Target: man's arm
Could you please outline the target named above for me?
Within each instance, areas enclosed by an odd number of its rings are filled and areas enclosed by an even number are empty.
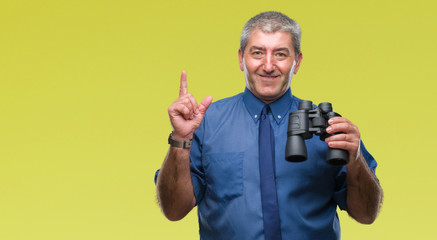
[[[176,221],[181,219],[189,213],[196,203],[196,200],[191,179],[190,166],[190,149],[180,148],[171,146],[165,158],[157,178],[157,183],[156,187],[158,200],[161,208],[164,214],[169,220]],[[206,97],[198,106],[195,99],[192,95],[187,93],[187,83],[185,71],[182,71],[179,98],[172,103],[168,110],[169,116],[173,129],[172,139],[178,141],[187,141],[192,140],[195,131],[200,125],[203,119],[205,113],[212,101],[212,97]]]
[[[360,154],[357,160],[352,162],[346,166],[347,168],[347,207],[346,207],[348,214],[360,223],[369,224],[373,223],[379,212],[381,206],[383,194],[381,187],[378,180],[374,174],[369,168],[362,154]]]
[[[169,220],[174,221],[180,220],[188,214],[195,205],[196,201],[192,184],[191,179],[189,160],[189,156],[190,150],[174,147],[170,147],[158,175],[156,187],[158,200],[163,213]]]
[[[360,143],[360,134],[358,128],[348,120],[340,117],[336,117],[329,120],[330,127],[327,128],[327,132],[331,134],[334,133],[341,132],[341,134],[334,135],[326,139],[326,141],[331,148],[338,148],[347,150],[349,153],[349,162],[346,166],[347,170],[347,175],[346,179],[347,185],[347,194],[346,209],[350,216],[360,223],[367,224],[372,224],[378,215],[382,202],[383,192],[378,180],[367,164],[359,149]]]

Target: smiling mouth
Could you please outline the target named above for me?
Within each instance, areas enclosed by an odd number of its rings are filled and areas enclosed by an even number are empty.
[[[280,76],[278,75],[275,76],[271,75],[257,75],[261,77],[261,78],[268,79],[275,79]]]

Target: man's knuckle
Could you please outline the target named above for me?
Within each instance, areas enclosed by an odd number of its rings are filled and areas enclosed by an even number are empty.
[[[354,126],[355,131],[359,134],[360,134],[359,128],[356,126]]]

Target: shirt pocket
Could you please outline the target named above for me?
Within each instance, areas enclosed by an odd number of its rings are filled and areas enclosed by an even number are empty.
[[[223,153],[211,153],[206,155],[204,161],[205,176],[207,184],[207,194],[221,202],[229,201],[242,195],[243,193],[243,164],[244,152],[225,152]]]

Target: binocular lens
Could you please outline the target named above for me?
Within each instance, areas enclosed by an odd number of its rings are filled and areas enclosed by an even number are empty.
[[[349,161],[349,155],[348,151],[341,149],[335,149],[331,148],[328,150],[327,157],[327,162],[332,165],[337,166],[339,166],[347,164]]]
[[[286,148],[285,157],[287,161],[294,162],[301,162],[307,160],[307,151],[305,142],[302,136],[298,135],[292,135],[287,138]]]

